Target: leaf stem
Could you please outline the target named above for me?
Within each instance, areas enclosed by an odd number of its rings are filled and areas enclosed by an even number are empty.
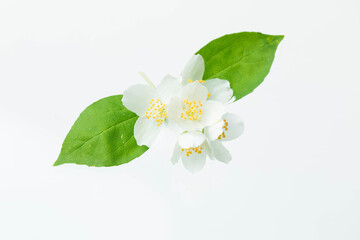
[[[146,73],[140,72],[139,73],[143,78],[152,88],[156,89],[155,85],[151,82],[151,80],[144,74]]]

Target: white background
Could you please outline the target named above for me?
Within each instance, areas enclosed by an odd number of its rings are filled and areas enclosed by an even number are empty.
[[[360,45],[360,2],[356,0],[305,0],[301,1],[259,0],[236,1],[150,0],[118,1],[42,0],[0,0],[0,239],[9,240],[74,239],[112,239],[239,240],[315,240],[360,239]],[[251,94],[232,105],[231,110],[244,118],[246,130],[242,137],[226,145],[233,155],[233,161],[228,165],[210,161],[200,173],[190,175],[181,164],[173,166],[168,159],[173,146],[165,144],[151,150],[129,164],[111,168],[94,168],[72,165],[52,166],[58,155],[64,138],[79,114],[86,106],[103,97],[120,93],[130,85],[143,82],[137,72],[142,70],[157,84],[165,74],[178,75],[191,55],[210,41],[225,34],[242,31],[258,31],[269,34],[284,34],[285,38],[279,46],[271,72],[262,84]]]

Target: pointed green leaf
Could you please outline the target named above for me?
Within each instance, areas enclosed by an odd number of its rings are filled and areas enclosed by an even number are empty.
[[[67,163],[81,164],[91,166],[114,166],[127,163],[143,154],[148,148],[145,146],[138,146],[134,137],[134,125],[138,116],[124,107],[122,103],[122,94],[101,99],[88,107],[82,112],[70,130],[63,143],[60,155],[54,165],[55,166]]]
[[[216,78],[225,79],[229,81],[237,100],[252,92],[264,79],[269,72],[272,64],[277,46],[284,37],[281,35],[269,35],[253,32],[243,32],[226,35],[212,41],[197,52],[199,54],[205,59],[205,72],[203,78],[204,80]]]

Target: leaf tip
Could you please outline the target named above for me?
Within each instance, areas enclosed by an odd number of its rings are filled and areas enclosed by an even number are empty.
[[[63,162],[59,161],[59,158],[54,162],[53,167],[55,167],[63,164]]]
[[[267,37],[266,38],[269,43],[270,44],[276,47],[277,47],[284,38],[286,36],[282,35],[267,35]]]
[[[277,40],[276,40],[278,44],[284,39],[285,35],[277,35],[276,38],[277,36]]]

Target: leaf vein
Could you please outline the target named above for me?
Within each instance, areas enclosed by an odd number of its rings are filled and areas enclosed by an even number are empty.
[[[135,116],[126,120],[116,124],[112,126],[97,134],[96,134],[92,137],[88,139],[82,144],[69,153],[69,155],[74,153],[76,151],[81,148],[88,142],[95,138],[100,136],[102,134],[108,131],[114,127],[119,126],[117,125],[123,124],[128,121],[133,119],[137,117],[138,116]]]
[[[238,61],[232,64],[231,64],[222,70],[218,72],[213,74],[206,79],[210,79],[223,72],[241,63],[242,63],[243,60],[252,55],[256,52],[264,48],[272,43],[274,41],[272,41],[265,44],[259,48],[256,49],[252,51],[248,54],[247,55],[243,55],[241,59]],[[223,50],[225,50],[224,48]],[[217,53],[216,55],[218,55]]]

